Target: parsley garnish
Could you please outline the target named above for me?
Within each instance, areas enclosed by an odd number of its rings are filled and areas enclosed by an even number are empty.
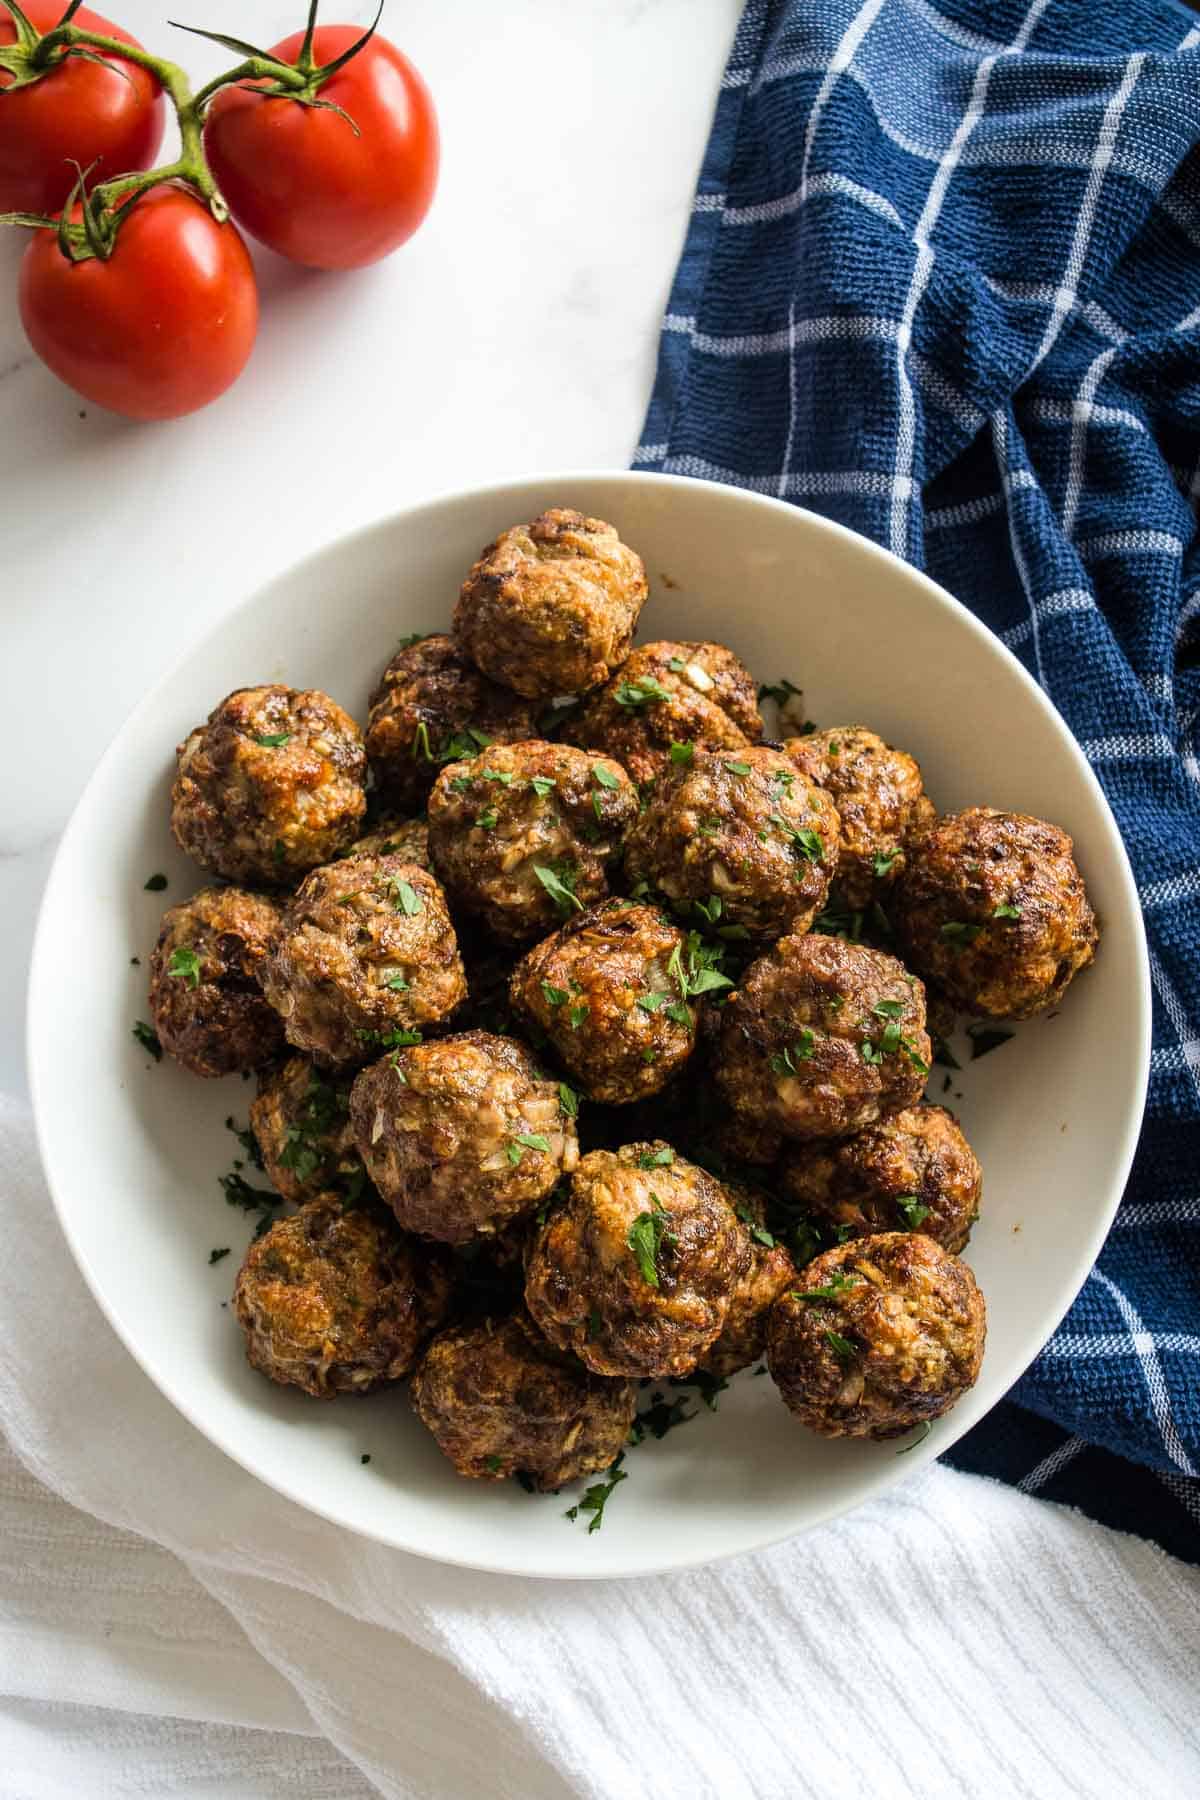
[[[161,873],[154,873],[144,882],[144,890],[151,892],[160,892],[166,889],[168,883],[166,875]]]
[[[498,822],[498,813],[495,807],[490,807],[477,815],[475,823],[483,830],[492,830]]]
[[[225,1126],[237,1139],[245,1156],[255,1168],[262,1170],[264,1166],[261,1150],[250,1127],[240,1128],[233,1117],[229,1116],[225,1121]]]
[[[572,910],[583,911],[583,904],[573,892],[573,886],[579,875],[570,865],[560,863],[557,868],[534,864],[534,874],[554,901],[561,917],[569,917]]]
[[[161,1062],[163,1053],[161,1044],[154,1030],[143,1021],[138,1020],[132,1030],[132,1034],[142,1048],[152,1056],[155,1062]]]
[[[577,1031],[587,1018],[591,1007],[586,1001],[571,1008],[567,1018],[571,1031]]]
[[[214,1265],[218,1263],[230,1254],[230,1246],[215,1248],[210,1251],[208,1261],[210,1266]]]
[[[677,656],[673,656],[669,659],[668,666],[671,672],[678,673],[682,673],[686,670],[687,664],[683,658]]]
[[[891,1020],[897,1020],[902,1016],[903,1008],[903,1002],[898,1000],[881,1000],[873,1006],[872,1011],[879,1017]]]
[[[856,1353],[856,1346],[847,1338],[833,1330],[827,1329],[824,1334],[832,1352],[838,1361],[845,1364],[853,1360]]]
[[[743,761],[726,761],[722,762],[725,770],[734,775],[740,777],[749,776],[752,772],[752,766]]]
[[[878,852],[874,857],[873,871],[876,878],[885,878],[890,872],[901,852],[899,848]]]
[[[993,909],[992,918],[1014,920],[1021,917],[1021,910],[1020,906],[1009,904],[999,904]]]
[[[424,911],[422,900],[408,881],[391,875],[388,879],[388,884],[395,910],[399,911],[410,917],[418,915]]]
[[[636,708],[655,701],[665,700],[671,697],[670,691],[654,677],[647,676],[636,682],[622,681],[615,690],[614,697],[618,704],[631,708]]]
[[[652,1014],[658,1010],[669,998],[669,994],[664,991],[653,991],[639,997],[636,1003],[640,1009]]]
[[[558,1082],[558,1092],[561,1111],[568,1117],[577,1119],[579,1111],[579,1095],[573,1088],[564,1082]]]
[[[511,771],[486,769],[481,772],[482,779],[510,788],[514,780],[514,773]]]
[[[434,759],[430,741],[428,727],[426,721],[420,721],[417,725],[409,752],[410,756],[432,763]]]
[[[384,1030],[357,1028],[355,1035],[360,1041],[386,1049],[406,1047],[421,1043],[423,1039],[421,1031],[409,1029],[404,1030],[391,1028]]]
[[[671,740],[669,752],[672,764],[687,766],[692,764],[694,757],[694,744],[690,742],[680,742]]]
[[[669,1217],[656,1195],[651,1194],[651,1210],[640,1214],[629,1227],[626,1242],[633,1252],[643,1279],[657,1289],[660,1285],[658,1260],[662,1247],[677,1242],[676,1236],[669,1228]]]
[[[799,1074],[796,1062],[811,1060],[814,1053],[814,1033],[809,1029],[803,1028],[794,1043],[771,1057],[769,1066],[775,1074],[783,1076]]]
[[[490,1472],[495,1473],[499,1473],[502,1467],[502,1460],[500,1456],[496,1454],[490,1454],[485,1457],[485,1465]]]
[[[539,798],[545,798],[557,785],[554,778],[536,776],[531,778],[530,785]]]
[[[801,697],[803,691],[786,678],[781,678],[780,682],[773,684],[761,684],[758,689],[757,698],[759,702],[769,697],[782,706],[791,697]]]
[[[952,921],[942,924],[939,935],[958,949],[964,948],[974,941],[982,931],[982,926],[976,923]]]
[[[558,1007],[564,1004],[568,998],[567,991],[553,985],[546,980],[541,980],[540,985],[544,997],[548,1005],[552,1007]]]
[[[834,739],[830,739],[827,747],[829,756],[835,758],[839,756],[841,748],[840,740]]]
[[[620,779],[609,770],[598,764],[593,766],[591,771],[593,779],[600,787],[610,790],[618,789],[620,785]]]
[[[394,974],[386,979],[382,984],[386,988],[395,992],[402,992],[409,991],[411,985],[405,977],[399,974]]]
[[[743,1204],[736,1204],[735,1209],[737,1215],[747,1227],[751,1237],[754,1241],[767,1248],[775,1248],[777,1240],[773,1235],[757,1222],[751,1210]]]
[[[268,748],[275,748],[282,747],[288,743],[293,734],[289,732],[256,735],[254,740],[257,745]]]
[[[642,1170],[648,1170],[658,1167],[670,1166],[675,1161],[675,1153],[670,1147],[665,1146],[655,1151],[644,1152],[637,1157],[637,1167]]]
[[[802,1292],[792,1292],[791,1298],[803,1301],[827,1302],[839,1299],[846,1291],[861,1284],[860,1277],[848,1275],[839,1270],[832,1274],[826,1286]]]
[[[256,1212],[258,1216],[254,1234],[256,1239],[262,1236],[271,1224],[282,1200],[274,1191],[253,1188],[236,1169],[230,1173],[217,1178],[228,1204],[248,1213]]]
[[[587,1530],[589,1535],[601,1528],[606,1505],[617,1485],[628,1477],[621,1467],[625,1453],[621,1451],[607,1473],[607,1479],[586,1489],[581,1501],[567,1510],[565,1516],[573,1522],[581,1512],[591,1515]]]
[[[548,1138],[540,1133],[517,1134],[512,1141],[517,1145],[545,1153],[550,1151],[551,1146]]]
[[[184,979],[192,989],[198,988],[200,981],[201,959],[192,947],[183,946],[173,950],[168,966],[167,973],[169,977]]]
[[[690,1395],[684,1394],[669,1402],[661,1391],[655,1391],[652,1395],[651,1405],[635,1415],[631,1428],[629,1442],[635,1446],[643,1441],[648,1433],[660,1442],[670,1430],[698,1416],[696,1412],[687,1410]]]
[[[906,1195],[898,1198],[896,1202],[897,1208],[910,1231],[916,1231],[929,1215],[931,1210],[929,1206],[922,1203],[916,1195]]]

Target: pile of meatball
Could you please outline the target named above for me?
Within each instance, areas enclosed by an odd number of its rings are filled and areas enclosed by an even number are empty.
[[[404,641],[380,674],[364,730],[327,694],[268,684],[234,691],[180,745],[170,824],[210,883],[165,914],[152,962],[151,1007],[161,1046],[195,1075],[258,1074],[251,1123],[266,1172],[289,1211],[252,1244],[237,1277],[234,1306],[254,1368],[319,1398],[408,1380],[416,1411],[461,1476],[551,1489],[611,1466],[630,1436],[641,1383],[692,1377],[721,1380],[762,1358],[795,1418],[819,1435],[889,1439],[944,1413],[976,1382],[984,1346],[985,1302],[962,1254],[981,1203],[981,1170],[953,1115],[923,1098],[932,1058],[930,1018],[1024,1019],[1056,1006],[1099,937],[1068,837],[1051,823],[982,806],[938,816],[914,759],[860,725],[765,729],[755,680],[729,649],[710,642],[632,642],[648,589],[643,562],[608,523],[563,508],[501,533],[467,574],[449,632]]]

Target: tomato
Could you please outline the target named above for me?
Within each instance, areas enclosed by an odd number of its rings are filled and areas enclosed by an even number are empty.
[[[72,157],[84,167],[97,160],[94,182],[152,166],[163,135],[165,106],[160,86],[148,70],[112,57],[108,67],[71,55],[34,83],[11,94],[5,92],[11,77],[0,69],[0,211],[60,212],[75,182],[77,172],[67,159]],[[41,32],[54,27],[66,9],[65,0],[21,0],[22,11]],[[74,15],[72,24],[141,47],[133,36],[85,7]],[[0,46],[17,40],[12,19],[0,5]]]
[[[170,184],[152,189],[130,202],[109,258],[69,262],[60,251],[54,231],[36,230],[24,255],[19,276],[19,311],[32,347],[55,374],[88,399],[133,419],[174,418],[207,404],[225,390],[243,369],[254,343],[258,313],[257,287],[247,248],[233,223],[217,224],[203,202],[184,189]]]
[[[436,117],[430,93],[414,66],[396,48],[376,35],[318,90],[318,98],[344,109],[361,135],[340,115],[240,85],[219,90],[208,111],[203,143],[213,172],[234,216],[254,237],[295,262],[326,269],[358,267],[380,259],[406,241],[418,227],[432,202],[440,153]],[[359,26],[318,26],[312,48],[318,66],[330,63],[362,35]],[[282,61],[295,61],[304,37],[296,32],[275,46],[270,54]]]

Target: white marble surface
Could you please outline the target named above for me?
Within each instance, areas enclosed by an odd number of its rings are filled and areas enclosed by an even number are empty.
[[[263,319],[253,360],[237,386],[207,411],[167,425],[130,425],[78,400],[31,357],[15,313],[16,233],[0,244],[0,712],[10,729],[0,793],[0,1091],[23,1088],[23,989],[37,903],[57,838],[98,756],[147,687],[214,621],[283,565],[350,528],[440,490],[526,471],[627,465],[635,445],[652,379],[659,325],[740,0],[391,0],[383,25],[431,82],[444,131],[440,194],[422,231],[391,260],[353,275],[316,275],[258,254]],[[302,0],[207,0],[184,17],[269,44],[301,20]],[[151,0],[108,9],[143,40],[203,76],[228,63],[227,53],[170,30]],[[367,19],[373,8],[359,3],[326,16]],[[82,896],[78,953],[86,955],[86,899]]]

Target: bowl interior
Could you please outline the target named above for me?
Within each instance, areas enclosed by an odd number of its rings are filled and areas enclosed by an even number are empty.
[[[1001,1396],[1040,1348],[1081,1284],[1112,1216],[1131,1160],[1145,1090],[1149,1014],[1141,922],[1121,840],[1095,781],[1060,720],[1014,659],[932,583],[853,535],[792,507],[744,492],[675,478],[610,474],[532,479],[431,503],[324,549],[242,605],[145,700],[101,762],[65,836],[45,898],[31,981],[30,1074],[50,1183],[69,1242],[97,1298],[134,1356],[187,1417],[247,1469],[299,1502],[356,1531],[418,1553],[480,1568],[558,1576],[631,1574],[694,1564],[785,1537],[881,1492],[949,1444]],[[232,687],[271,679],[326,689],[361,720],[371,684],[401,634],[445,627],[463,571],[497,530],[557,503],[609,517],[645,558],[652,586],[640,634],[726,641],[764,681],[787,676],[803,688],[808,713],[824,724],[863,722],[916,755],[939,808],[982,802],[1045,815],[1069,830],[1106,934],[1096,965],[1072,989],[1060,1015],[1026,1024],[1004,1048],[953,1073],[935,1069],[930,1093],[958,1110],[986,1173],[983,1214],[967,1253],[989,1301],[988,1348],[980,1384],[918,1449],[817,1441],[790,1419],[768,1378],[740,1375],[714,1411],[637,1450],[598,1534],[561,1516],[577,1493],[556,1499],[459,1481],[411,1414],[403,1390],[321,1406],[250,1371],[227,1299],[249,1228],[216,1186],[239,1149],[223,1121],[244,1123],[252,1088],[238,1080],[205,1083],[146,1058],[129,1034],[145,1011],[146,967],[162,905],[186,897],[203,879],[171,845],[166,814],[175,743]],[[170,881],[165,896],[145,893],[146,877],[161,869]],[[87,910],[87,957],[77,955],[81,906]],[[229,1245],[233,1254],[210,1267],[209,1251]]]

